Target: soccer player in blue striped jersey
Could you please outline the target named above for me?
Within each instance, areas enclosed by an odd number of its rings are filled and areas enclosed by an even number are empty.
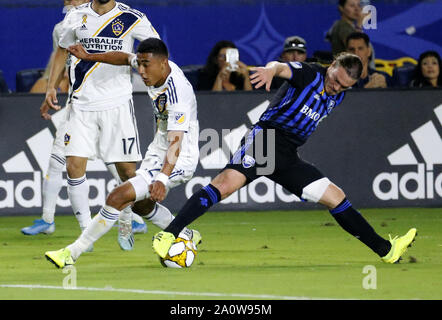
[[[401,256],[414,239],[416,234],[416,229],[412,228],[402,237],[387,240],[378,235],[365,219],[352,205],[342,189],[329,180],[319,169],[299,157],[297,149],[304,144],[317,127],[319,123],[343,101],[346,90],[354,85],[362,74],[362,62],[358,56],[348,53],[343,53],[336,58],[328,68],[297,62],[282,63],[274,61],[270,62],[265,66],[252,69],[251,81],[255,88],[265,87],[269,92],[273,77],[279,77],[287,79],[272,99],[268,107],[247,136],[243,139],[240,147],[227,165],[210,183],[192,196],[165,230],[156,234],[153,240],[153,249],[160,257],[165,257],[171,245],[181,230],[208,210],[211,206],[224,199],[245,185],[264,175],[279,184],[303,200],[322,204],[326,207],[341,227],[366,245],[388,263],[398,262]],[[274,167],[269,166],[269,157],[273,158]]]

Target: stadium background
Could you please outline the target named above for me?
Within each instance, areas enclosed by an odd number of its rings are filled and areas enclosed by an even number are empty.
[[[325,33],[339,17],[336,1],[326,0],[297,1],[277,0],[269,1],[247,0],[157,0],[128,0],[124,2],[145,13],[170,49],[172,59],[179,65],[204,64],[212,46],[219,40],[225,39],[234,41],[241,53],[240,60],[249,65],[260,65],[278,56],[285,38],[294,35],[300,35],[307,40],[309,57],[316,50],[330,50],[330,44],[324,40]],[[15,77],[17,72],[24,69],[45,67],[52,48],[51,34],[54,25],[63,18],[61,0],[0,0],[0,18],[2,22],[0,40],[3,45],[0,54],[0,68],[4,73],[9,89],[15,91]],[[376,58],[395,59],[405,56],[409,56],[417,59],[420,53],[427,50],[442,52],[442,39],[440,33],[442,29],[442,0],[418,1],[381,0],[371,2],[377,8],[377,29],[365,30],[370,37],[376,52]],[[412,35],[406,34],[406,28],[415,29]]]
[[[442,182],[442,90],[416,89],[351,90],[342,105],[324,122],[301,152],[305,158],[315,163],[346,191],[353,203],[382,236],[402,234],[410,227],[418,227],[419,239],[399,265],[387,265],[340,228],[326,210],[300,210],[317,208],[309,204],[293,203],[293,199],[275,186],[269,193],[265,183],[257,184],[253,198],[250,190],[240,192],[228,203],[222,203],[192,225],[203,234],[204,242],[199,251],[196,263],[188,270],[163,269],[151,249],[151,236],[159,229],[149,224],[148,234],[136,234],[135,250],[123,253],[118,247],[116,227],[94,244],[94,252],[83,256],[75,266],[78,271],[78,283],[66,281],[74,279],[72,270],[57,270],[44,259],[43,251],[59,249],[78,237],[78,223],[73,217],[64,187],[56,214],[57,229],[53,235],[22,236],[20,229],[30,224],[33,218],[41,215],[41,187],[59,114],[55,114],[52,122],[40,119],[38,109],[43,98],[41,94],[16,93],[16,75],[20,70],[45,67],[52,47],[51,36],[52,28],[62,17],[60,0],[0,0],[1,32],[0,68],[12,93],[0,95],[0,299],[132,299],[405,299],[441,299],[442,236],[441,232]],[[314,50],[329,50],[329,44],[323,40],[325,32],[338,17],[336,1],[172,0],[151,1],[129,0],[122,1],[146,13],[171,50],[172,58],[181,66],[202,64],[216,40],[229,39],[237,43],[243,61],[249,65],[262,64],[278,55],[285,37],[297,34],[307,39],[310,57]],[[377,58],[392,59],[407,56],[417,59],[419,53],[431,49],[442,53],[442,1],[372,1],[378,12],[378,30],[366,30],[373,41]],[[222,129],[231,129],[234,143],[265,106],[270,94],[256,91],[228,93],[197,92],[201,128],[214,128],[221,138]],[[91,209],[95,214],[103,201],[104,191],[111,188],[111,177],[100,162],[92,163],[88,175],[91,185]],[[136,93],[133,97],[144,150],[153,135],[152,113],[145,93]],[[202,159],[196,175],[200,182],[215,175],[221,165],[217,162],[222,156],[214,150],[210,159]],[[189,191],[183,186],[170,193],[166,204],[176,213]],[[374,266],[378,276],[376,291],[363,288],[366,266]],[[310,314],[340,306],[334,301],[325,308],[313,308],[307,303]],[[373,182],[380,174],[383,179],[379,185],[382,199],[373,191]],[[168,313],[165,305],[154,302],[151,311]],[[389,308],[397,318],[399,309],[409,313],[412,302],[407,302],[408,308]],[[283,311],[299,310],[299,303]],[[388,185],[388,178],[395,186]]]
[[[326,121],[301,152],[306,159],[316,164],[334,181],[344,189],[358,206],[367,207],[442,207],[442,144],[439,131],[442,123],[441,90],[410,90],[402,88],[364,91],[353,90],[340,108],[332,115],[336,120]],[[307,40],[309,57],[316,51],[329,51],[329,43],[324,40],[324,34],[338,17],[335,1],[167,1],[153,1],[129,0],[125,2],[145,13],[171,50],[171,58],[181,66],[203,65],[213,44],[221,39],[233,40],[240,49],[241,58],[247,65],[262,65],[278,56],[285,38],[292,35],[301,35]],[[41,209],[41,182],[47,167],[52,139],[58,122],[40,120],[37,111],[43,96],[12,92],[0,96],[1,128],[2,140],[0,144],[0,215],[23,214],[39,214]],[[16,74],[19,70],[45,67],[52,48],[51,35],[53,26],[63,18],[61,0],[37,0],[1,1],[0,15],[4,26],[0,38],[7,45],[0,53],[0,66],[10,90],[14,91]],[[442,1],[378,1],[370,3],[377,9],[377,29],[364,30],[370,35],[378,58],[393,60],[402,57],[418,58],[419,54],[427,49],[442,52],[442,41],[438,30],[442,29]],[[264,109],[270,95],[256,91],[229,93],[197,92],[201,129],[210,128],[217,130],[220,144],[226,141],[230,152],[234,152],[247,127],[254,123]],[[296,199],[277,186],[266,184],[265,180],[243,190],[219,204],[218,210],[247,210],[310,209],[319,207],[312,204],[295,205]],[[173,211],[177,211],[185,200],[199,185],[207,183],[224,165],[229,157],[228,150],[222,154],[215,148],[200,164],[193,180],[186,187],[182,186],[170,193],[166,203]],[[98,211],[113,180],[100,160],[88,166],[88,176],[91,184],[90,203],[94,211]],[[145,93],[136,93],[135,102],[142,147],[145,151],[153,133],[153,125],[150,107]],[[70,214],[70,209],[65,187],[60,195],[57,213]],[[414,34],[407,34],[406,28],[414,27]],[[222,134],[222,129],[232,130],[230,135]],[[232,108],[238,114],[231,118]],[[200,148],[208,142],[200,141]]]

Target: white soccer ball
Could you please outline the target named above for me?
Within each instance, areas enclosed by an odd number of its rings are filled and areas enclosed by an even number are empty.
[[[197,252],[197,248],[192,240],[188,240],[178,237],[175,241],[170,248],[166,257],[160,259],[161,264],[165,267],[174,268],[186,268],[190,267],[193,263],[195,259]]]

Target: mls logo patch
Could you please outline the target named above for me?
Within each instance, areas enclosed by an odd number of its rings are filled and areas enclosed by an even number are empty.
[[[121,32],[122,34],[124,28],[124,24],[118,19],[112,23],[112,29],[113,33],[117,36],[121,35]]]
[[[242,166],[247,169],[253,167],[255,164],[255,159],[249,155],[245,155],[242,160]]]
[[[185,122],[185,113],[180,112],[176,112],[174,113],[175,123],[177,124],[181,124]]]
[[[70,135],[66,133],[64,137],[64,145],[67,146],[69,144],[71,136]]]

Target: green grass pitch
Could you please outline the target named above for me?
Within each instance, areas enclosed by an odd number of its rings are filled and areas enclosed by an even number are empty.
[[[203,237],[195,263],[188,269],[168,269],[161,266],[151,247],[151,237],[158,229],[150,224],[148,234],[136,234],[134,251],[123,252],[117,244],[117,228],[113,229],[95,243],[94,252],[83,254],[72,269],[65,270],[57,269],[45,259],[43,252],[62,248],[74,241],[80,233],[77,222],[73,216],[56,216],[56,232],[51,235],[24,236],[20,232],[21,228],[30,224],[35,217],[0,217],[0,299],[146,299],[150,300],[183,299],[246,299],[382,299],[442,299],[442,208],[425,209],[416,208],[412,209],[371,209],[361,210],[364,216],[381,236],[388,238],[388,234],[403,235],[412,227],[418,228],[418,237],[400,264],[385,264],[369,249],[341,229],[327,211],[217,212],[209,212],[196,221],[192,227],[199,230]],[[364,283],[371,285],[372,290],[364,288]],[[76,290],[68,289],[75,284]],[[364,274],[364,268],[370,268]]]

